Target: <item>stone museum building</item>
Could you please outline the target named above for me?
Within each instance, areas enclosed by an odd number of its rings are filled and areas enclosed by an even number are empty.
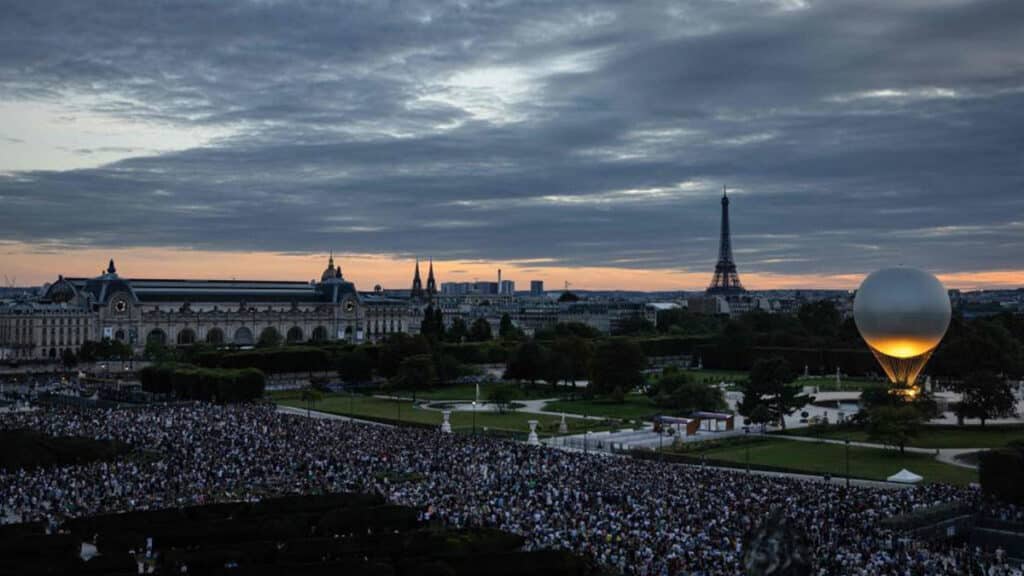
[[[78,351],[84,341],[108,339],[124,342],[141,354],[148,341],[173,346],[204,342],[217,345],[253,346],[260,342],[300,343],[310,341],[346,341],[354,343],[378,340],[393,332],[418,333],[424,310],[436,292],[432,266],[425,291],[419,283],[419,264],[416,270],[413,290],[387,293],[378,287],[372,292],[358,292],[354,284],[346,279],[331,257],[318,282],[161,279],[132,279],[119,277],[113,259],[100,275],[92,278],[57,278],[37,300],[12,302],[0,306],[0,359],[58,359],[65,350]]]

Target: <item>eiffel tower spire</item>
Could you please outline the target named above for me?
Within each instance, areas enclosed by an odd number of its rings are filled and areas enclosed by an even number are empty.
[[[721,220],[719,254],[712,282],[706,292],[709,294],[726,295],[742,294],[745,290],[740,282],[732,252],[731,235],[729,220],[729,207],[730,201],[727,195],[727,189],[723,185],[723,195],[721,201]]]

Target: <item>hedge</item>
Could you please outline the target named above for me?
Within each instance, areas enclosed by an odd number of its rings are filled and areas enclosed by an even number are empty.
[[[698,350],[700,346],[705,345],[711,342],[711,337],[706,337],[681,336],[679,337],[665,337],[641,339],[637,340],[646,357],[692,355]]]
[[[1014,503],[1024,504],[1024,449],[1016,447],[999,449],[982,452],[979,456],[979,478],[981,486],[984,492],[999,499]]]
[[[445,343],[442,348],[443,354],[449,355],[455,358],[462,364],[505,364],[516,343],[505,345],[498,342],[483,342],[481,343],[465,343],[459,344]]]
[[[299,372],[317,372],[331,370],[333,366],[333,354],[324,348],[308,346],[285,346],[287,347],[257,349],[235,352],[213,352],[200,354],[196,359],[196,363],[202,367],[234,369],[253,368],[269,374]]]
[[[146,367],[139,374],[143,389],[150,392],[161,394],[172,394],[179,399],[213,401],[224,403],[241,402],[258,399],[262,396],[265,385],[265,377],[262,371],[253,368],[239,369],[218,369],[179,364],[165,364]]]

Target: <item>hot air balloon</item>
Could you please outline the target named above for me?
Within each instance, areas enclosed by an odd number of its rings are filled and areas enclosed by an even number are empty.
[[[866,277],[857,291],[854,302],[854,318],[859,332],[895,387],[912,396],[916,393],[916,379],[945,334],[951,318],[951,306],[946,288],[934,275],[914,268],[899,267],[879,270]]]

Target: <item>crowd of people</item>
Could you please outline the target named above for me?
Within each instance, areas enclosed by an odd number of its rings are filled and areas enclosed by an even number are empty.
[[[384,495],[395,503],[420,507],[425,519],[456,527],[495,527],[524,535],[529,549],[562,548],[586,555],[612,570],[641,575],[691,574],[708,576],[743,573],[744,536],[770,515],[781,515],[804,535],[814,573],[884,576],[984,574],[990,576],[1021,576],[1022,571],[998,557],[967,548],[927,545],[883,527],[881,520],[932,505],[961,502],[980,507],[982,500],[976,490],[933,484],[904,489],[879,489],[761,475],[607,455],[572,452],[474,436],[445,434],[433,430],[364,425],[278,413],[272,405],[190,405],[111,410],[76,410],[52,408],[0,416],[0,429],[30,428],[53,436],[73,436],[124,441],[139,449],[134,455],[111,462],[0,472],[0,501],[3,522],[46,521],[59,524],[63,518],[102,513],[254,499],[274,495],[363,490]]]

